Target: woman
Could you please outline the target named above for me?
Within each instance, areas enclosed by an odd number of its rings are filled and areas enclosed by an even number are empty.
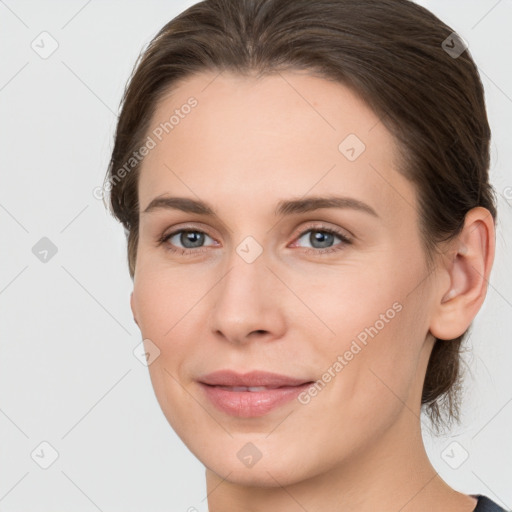
[[[406,0],[207,0],[194,5],[164,26],[140,57],[123,98],[106,185],[113,213],[127,232],[129,270],[134,283],[130,307],[143,336],[152,383],[161,408],[173,429],[206,467],[209,512],[252,511],[503,511],[486,496],[459,493],[440,478],[428,459],[422,439],[420,413],[424,408],[435,426],[458,419],[459,346],[484,300],[494,257],[496,206],[488,175],[490,133],[477,69],[462,39],[426,9]]]

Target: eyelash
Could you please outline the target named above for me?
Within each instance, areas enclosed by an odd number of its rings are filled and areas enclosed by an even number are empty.
[[[340,238],[342,243],[342,247],[336,247],[336,246],[323,249],[308,248],[303,252],[306,254],[324,254],[337,252],[343,250],[343,245],[351,245],[353,241],[340,231],[321,225],[315,225],[307,228],[294,238],[294,240],[298,240],[311,231],[326,233],[334,235]],[[209,236],[206,232],[192,227],[188,228],[187,227],[162,235],[158,240],[157,246],[163,245],[171,238],[177,234],[188,232],[201,233]],[[173,253],[179,253],[180,256],[193,256],[210,250],[206,247],[202,247],[194,249],[187,249],[175,248],[168,244],[164,249]]]

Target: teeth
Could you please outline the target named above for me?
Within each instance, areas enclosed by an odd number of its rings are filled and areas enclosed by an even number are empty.
[[[264,391],[268,389],[270,389],[264,386],[246,387],[241,386],[237,387],[221,386],[217,386],[220,388],[235,392],[247,392],[245,391],[255,392]]]

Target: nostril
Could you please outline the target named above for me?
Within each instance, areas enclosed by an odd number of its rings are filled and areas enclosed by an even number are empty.
[[[253,330],[251,334],[255,333],[260,334],[264,334],[268,332],[265,330]]]

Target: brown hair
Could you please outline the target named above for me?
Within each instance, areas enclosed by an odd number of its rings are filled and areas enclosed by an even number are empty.
[[[372,108],[397,141],[402,164],[398,170],[415,185],[418,195],[420,226],[429,268],[440,242],[450,240],[461,232],[467,211],[477,206],[487,208],[496,221],[495,196],[488,177],[490,132],[484,102],[483,86],[472,58],[452,29],[423,7],[408,0],[205,0],[190,7],[165,25],[139,56],[123,96],[107,178],[111,211],[124,226],[127,235],[129,272],[133,279],[137,254],[139,211],[137,186],[140,163],[123,173],[119,171],[144,142],[158,100],[181,80],[201,71],[230,71],[242,74],[256,73],[262,76],[288,69],[304,70],[349,86]],[[444,413],[459,422],[460,352],[463,336],[449,341],[436,340],[428,365],[421,400],[437,429]],[[459,56],[447,50],[454,48],[462,51]]]

